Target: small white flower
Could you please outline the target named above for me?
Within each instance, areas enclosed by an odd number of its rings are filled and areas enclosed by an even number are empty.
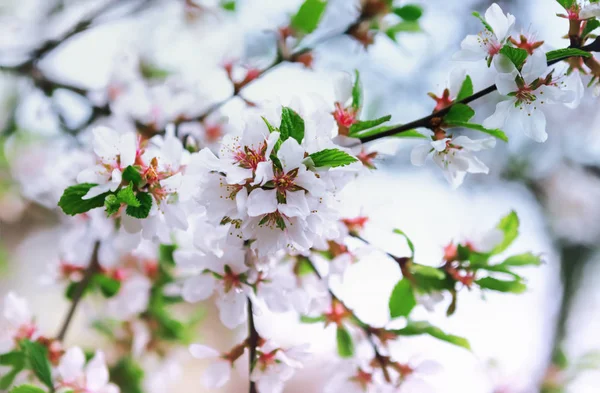
[[[16,342],[21,339],[26,339],[35,340],[38,336],[38,330],[27,303],[25,299],[20,297],[13,292],[9,292],[4,298],[3,316],[0,327],[0,353],[8,352],[13,348]]]
[[[250,377],[252,381],[256,382],[258,390],[262,393],[282,393],[285,383],[295,374],[295,369],[303,367],[303,363],[311,355],[307,350],[308,345],[302,345],[285,350],[276,346],[273,342],[268,341],[257,349],[257,358]]]
[[[66,352],[62,357],[57,369],[58,373],[58,386],[61,388],[70,389],[77,393],[119,393],[119,387],[109,382],[109,373],[105,361],[104,355],[101,351],[97,351],[95,355],[86,365],[85,356],[82,350],[78,347],[73,347]]]
[[[127,277],[121,284],[119,292],[107,302],[107,312],[109,316],[118,320],[124,321],[146,310],[150,297],[150,292],[152,285],[151,281],[147,277],[138,274],[131,277]]]
[[[578,98],[574,92],[566,90],[563,81],[554,77],[552,69],[547,66],[545,52],[538,50],[526,60],[521,72],[499,73],[496,78],[496,85],[500,94],[509,98],[497,104],[495,113],[483,122],[483,126],[487,128],[505,128],[509,130],[521,129],[529,137],[537,142],[543,142],[547,139],[546,126],[546,118],[542,109],[546,104],[561,103],[572,103]]]
[[[202,378],[202,381],[205,386],[210,389],[215,389],[224,386],[229,380],[231,376],[232,362],[224,355],[223,355],[214,349],[204,345],[198,344],[192,344],[189,349],[193,357],[197,359],[208,359],[212,361],[210,366],[205,371]]]
[[[456,60],[477,61],[485,58],[489,65],[496,54],[497,55],[509,36],[515,22],[515,17],[509,13],[505,15],[500,7],[495,2],[487,10],[484,17],[491,30],[487,27],[477,35],[469,35],[461,42],[461,51],[455,54],[453,58]]]
[[[596,18],[600,18],[600,3],[596,2],[592,3],[591,3],[584,6],[579,13],[579,17],[582,19],[588,19],[596,17]]]
[[[493,137],[486,138],[478,140],[472,140],[465,136],[460,136],[456,138],[446,138],[430,142],[426,144],[415,146],[411,154],[411,161],[413,165],[422,166],[425,162],[428,156],[432,153],[434,162],[443,170],[444,175],[450,184],[455,188],[461,185],[467,172],[470,173],[483,173],[487,174],[489,170],[487,166],[476,157],[472,152],[476,152],[485,149],[493,148],[496,142]]]

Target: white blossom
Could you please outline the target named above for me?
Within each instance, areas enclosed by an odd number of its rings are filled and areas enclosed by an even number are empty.
[[[2,319],[0,321],[0,353],[4,353],[10,351],[15,345],[18,340],[25,339],[35,340],[39,335],[38,330],[26,300],[13,292],[10,292],[4,297]]]
[[[489,168],[472,153],[475,152],[495,147],[496,140],[492,137],[476,140],[472,140],[465,136],[460,136],[455,138],[445,138],[429,142],[425,144],[415,146],[411,154],[411,162],[415,165],[420,166],[424,164],[428,156],[432,154],[433,160],[443,171],[444,175],[450,184],[455,188],[461,185],[465,177],[466,173],[488,173]]]
[[[109,373],[105,362],[105,358],[103,352],[97,351],[92,359],[86,364],[84,352],[78,347],[73,347],[63,355],[57,368],[58,374],[58,383],[59,387],[74,390],[75,392],[98,393],[119,393],[119,388],[114,384],[109,382]]]
[[[219,388],[225,385],[229,380],[231,376],[232,362],[219,352],[211,347],[199,344],[192,344],[189,349],[192,356],[197,359],[206,359],[211,360],[211,364],[205,371],[202,378],[202,381],[205,387],[212,389]]]
[[[477,35],[469,35],[461,42],[461,51],[455,54],[453,58],[457,60],[475,61],[485,59],[490,63],[494,57],[497,55],[504,44],[509,37],[515,22],[515,17],[509,13],[505,15],[499,5],[494,2],[487,10],[484,17],[486,24],[485,29]]]

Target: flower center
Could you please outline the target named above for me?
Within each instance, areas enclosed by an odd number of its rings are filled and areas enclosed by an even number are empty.
[[[259,163],[267,160],[264,155],[266,151],[266,144],[262,144],[258,150],[254,150],[246,146],[243,148],[243,152],[241,149],[236,152],[234,159],[242,168],[256,170]]]
[[[351,108],[343,108],[340,103],[335,103],[335,110],[333,115],[337,123],[340,127],[348,128],[353,125],[356,121],[356,115],[355,111]]]

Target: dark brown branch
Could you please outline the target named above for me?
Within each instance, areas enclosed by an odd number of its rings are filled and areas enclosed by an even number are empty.
[[[247,301],[248,325],[248,338],[247,342],[249,347],[249,374],[251,375],[254,365],[256,358],[256,352],[259,342],[259,336],[255,326],[253,310],[252,302],[249,298]],[[256,383],[249,378],[249,393],[257,393]]]
[[[458,101],[453,102],[452,104],[427,116],[385,131],[378,134],[365,137],[360,139],[362,143],[365,143],[386,137],[391,136],[417,128],[433,128],[441,122],[443,117],[457,104],[468,104],[497,90],[496,85],[491,85],[486,88],[470,96]],[[581,49],[590,52],[600,51],[600,38],[596,38],[594,42],[588,45],[581,47]],[[548,66],[558,63],[564,59],[549,61]]]
[[[62,341],[64,340],[69,327],[74,316],[76,310],[91,281],[94,274],[100,270],[100,267],[98,259],[98,255],[100,244],[97,240],[94,247],[89,265],[84,272],[84,276],[80,282],[78,283],[73,295],[70,308],[68,312],[57,336],[57,340]]]

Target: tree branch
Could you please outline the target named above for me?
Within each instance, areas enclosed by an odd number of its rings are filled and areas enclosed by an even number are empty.
[[[362,138],[358,138],[362,143],[366,143],[386,137],[391,136],[417,128],[430,128],[434,127],[440,123],[445,115],[457,104],[468,104],[497,90],[496,84],[494,84],[470,96],[458,101],[454,102],[448,106],[427,116],[399,126],[390,129],[378,134],[369,136]],[[582,47],[580,49],[590,52],[600,51],[600,37],[590,44]],[[550,66],[564,60],[564,59],[549,61],[547,66]]]
[[[251,375],[254,367],[254,363],[256,358],[256,350],[258,346],[259,342],[259,336],[255,326],[253,308],[251,300],[248,297],[247,301],[248,323],[248,338],[247,342],[249,347],[249,375]],[[257,393],[256,383],[249,378],[249,393]]]
[[[57,340],[64,341],[67,332],[77,308],[83,296],[91,281],[94,274],[100,270],[100,267],[98,259],[98,255],[100,244],[99,240],[95,242],[90,262],[87,268],[84,272],[84,276],[80,282],[78,283],[73,295],[71,306],[68,312],[57,336]]]

